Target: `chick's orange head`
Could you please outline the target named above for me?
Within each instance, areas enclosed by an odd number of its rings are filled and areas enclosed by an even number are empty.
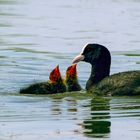
[[[66,74],[66,78],[69,77],[76,77],[77,75],[77,73],[76,68],[77,64],[74,64],[70,66],[67,68]]]
[[[50,74],[50,78],[49,76],[50,81],[55,82],[56,82],[62,79],[61,76],[59,68],[59,65],[57,65],[52,71]]]

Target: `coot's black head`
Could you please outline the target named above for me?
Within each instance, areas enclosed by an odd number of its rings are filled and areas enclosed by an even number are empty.
[[[95,65],[101,63],[104,65],[104,63],[108,64],[109,66],[111,62],[111,58],[109,50],[105,47],[101,45],[97,44],[87,44],[82,50],[82,51],[79,55],[74,58],[73,63],[76,63],[80,61],[84,61],[90,63],[91,65]]]

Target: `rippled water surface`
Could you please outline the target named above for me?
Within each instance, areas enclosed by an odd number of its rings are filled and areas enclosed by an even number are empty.
[[[86,43],[99,43],[105,45],[111,51],[112,57],[111,73],[115,73],[130,70],[140,70],[140,41],[139,37],[140,29],[140,0],[134,0],[73,0],[69,1],[63,0],[58,1],[56,0],[19,0],[0,0],[0,140],[28,140],[65,139],[85,140],[90,139],[111,139],[116,140],[121,139],[134,140],[140,139],[140,97],[124,97],[102,98],[85,97],[85,95],[73,97],[56,98],[44,96],[22,96],[18,94],[19,89],[31,83],[33,83],[47,80],[50,72],[55,66],[59,64],[62,75],[65,76],[65,71],[70,64],[74,56],[78,54]],[[83,89],[90,72],[90,65],[83,63],[78,63],[78,71],[79,81]]]

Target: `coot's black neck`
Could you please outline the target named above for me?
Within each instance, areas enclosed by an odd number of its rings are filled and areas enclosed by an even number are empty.
[[[110,72],[111,58],[110,53],[107,49],[107,52],[102,54],[100,58],[99,56],[99,59],[91,63],[90,64],[92,65],[91,70],[91,74],[86,84],[86,89],[89,90],[92,86],[96,84],[106,77],[109,76]]]

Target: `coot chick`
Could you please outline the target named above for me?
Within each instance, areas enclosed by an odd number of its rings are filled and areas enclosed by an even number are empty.
[[[66,71],[66,80],[65,80],[67,87],[67,91],[71,92],[72,91],[80,91],[81,89],[81,87],[78,81],[78,79],[76,67],[77,64],[72,64],[74,65],[69,66]]]
[[[51,71],[53,72],[50,73],[49,79],[51,79],[46,82],[36,83],[31,85],[26,88],[21,89],[20,92],[20,93],[29,94],[46,94],[61,93],[66,92],[66,86],[62,78],[60,73],[59,66],[55,66],[57,67]]]

